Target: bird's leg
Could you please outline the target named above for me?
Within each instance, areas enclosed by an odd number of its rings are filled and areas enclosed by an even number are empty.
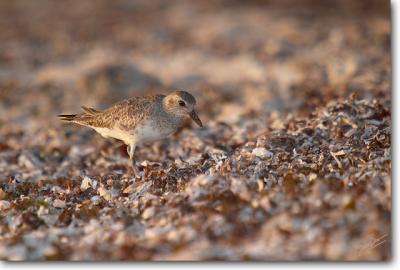
[[[132,167],[135,174],[136,175],[138,176],[139,175],[139,171],[134,160],[134,154],[136,146],[135,144],[129,144],[127,147],[127,152],[129,156],[129,162]]]

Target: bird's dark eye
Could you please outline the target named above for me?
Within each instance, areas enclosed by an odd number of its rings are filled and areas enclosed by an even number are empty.
[[[186,106],[185,102],[183,101],[179,101],[179,105],[183,107]]]

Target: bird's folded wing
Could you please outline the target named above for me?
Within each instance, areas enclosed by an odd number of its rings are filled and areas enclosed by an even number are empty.
[[[94,115],[93,119],[92,126],[96,127],[100,127],[113,128],[116,124],[120,128],[126,130],[131,130],[135,128],[150,112],[154,103],[156,97],[150,96],[148,97],[134,97],[117,103],[113,105],[109,108],[103,111],[99,114]]]

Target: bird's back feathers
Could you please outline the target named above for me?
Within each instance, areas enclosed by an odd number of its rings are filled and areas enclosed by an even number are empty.
[[[112,129],[115,125],[124,130],[133,130],[145,117],[149,115],[156,101],[160,102],[165,95],[152,95],[154,96],[135,97],[119,102],[106,109],[101,111],[88,107],[82,106],[82,110],[86,113],[78,114],[63,114],[58,116],[61,120],[75,123],[94,128],[105,128]]]

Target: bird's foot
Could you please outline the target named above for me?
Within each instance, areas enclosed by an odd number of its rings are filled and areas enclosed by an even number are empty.
[[[140,178],[140,172],[138,167],[137,166],[135,161],[131,160],[130,161],[130,167],[131,167],[133,172],[135,176],[135,178]]]

